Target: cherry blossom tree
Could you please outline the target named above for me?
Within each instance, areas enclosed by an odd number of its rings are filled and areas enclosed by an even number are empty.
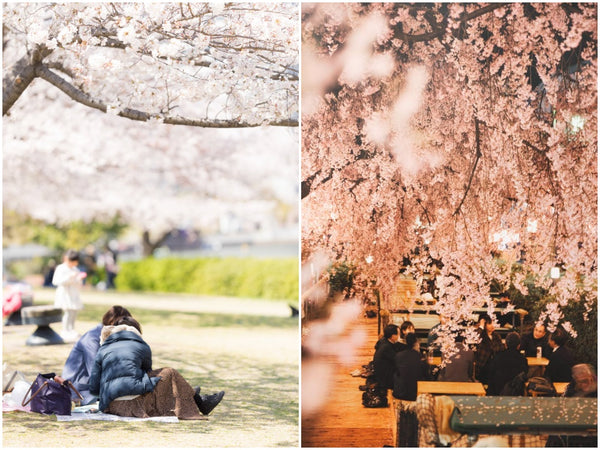
[[[247,127],[265,124],[297,127],[298,63],[298,6],[291,3],[136,3],[101,2],[95,3],[11,3],[3,5],[3,115],[7,115],[35,79],[40,79],[62,91],[74,100],[91,108],[137,121],[148,121],[204,127]]]
[[[583,302],[589,312],[597,303],[597,3],[491,3],[457,4],[348,3],[343,5],[302,4],[302,258],[308,262],[314,253],[327,252],[332,261],[350,261],[366,280],[375,280],[386,301],[392,296],[406,257],[412,262],[407,272],[417,278],[439,261],[435,281],[439,312],[455,318],[468,317],[474,307],[493,306],[489,290],[492,282],[505,291],[512,286],[527,294],[530,283],[547,290],[553,299],[539,320],[547,319],[551,329],[560,323],[574,335],[578,332],[563,320],[561,308],[572,302]],[[560,278],[554,281],[549,275],[551,267],[560,267]]]
[[[146,255],[152,252],[175,226],[212,227],[221,215],[232,212],[249,220],[272,215],[279,204],[289,205],[288,210],[297,211],[298,136],[297,121],[297,7],[290,4],[150,4],[138,3],[56,4],[24,3],[4,5],[4,29],[3,206],[51,223],[111,218],[118,213],[123,220],[140,230]]]
[[[141,230],[146,254],[150,254],[168,235],[174,227],[189,226],[203,228],[214,227],[221,215],[231,212],[244,217],[272,215],[277,204],[288,204],[293,211],[297,208],[298,129],[285,127],[266,127],[239,129],[205,129],[139,122],[124,123],[122,118],[104,114],[71,101],[42,83],[35,83],[24,95],[23,100],[3,122],[3,206],[49,223],[111,218],[118,213],[124,221]]]

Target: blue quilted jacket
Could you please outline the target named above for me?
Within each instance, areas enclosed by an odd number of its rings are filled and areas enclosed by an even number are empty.
[[[127,395],[140,395],[153,390],[160,377],[149,377],[147,372],[151,370],[152,362],[151,349],[141,336],[134,332],[126,329],[131,327],[118,326],[112,328],[112,334],[109,335],[101,346],[96,356],[89,381],[90,394],[99,396],[99,410],[104,411],[114,399]]]

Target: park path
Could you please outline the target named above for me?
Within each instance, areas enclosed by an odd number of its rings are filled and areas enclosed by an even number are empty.
[[[302,419],[302,447],[374,447],[393,446],[393,436],[394,418],[391,407],[385,408],[366,408],[361,404],[362,394],[358,386],[365,383],[365,379],[361,377],[352,377],[349,373],[372,360],[375,344],[378,338],[377,331],[377,318],[360,317],[349,327],[357,331],[363,331],[366,338],[362,346],[355,352],[353,367],[341,365],[336,358],[332,357],[326,362],[332,365],[334,376],[329,390],[326,404],[320,412],[314,417]]]
[[[295,303],[291,301],[276,300],[251,299],[232,297],[204,296],[174,293],[145,293],[110,291],[101,291],[90,288],[84,288],[81,293],[84,304],[91,304],[111,306],[120,305],[130,308],[142,308],[156,310],[164,310],[186,312],[235,314],[282,317],[289,317],[291,312],[289,305]],[[36,288],[34,292],[34,304],[42,302],[53,302],[55,290],[51,288]]]

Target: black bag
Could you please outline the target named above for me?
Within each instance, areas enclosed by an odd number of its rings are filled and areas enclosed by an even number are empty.
[[[544,377],[531,377],[527,382],[527,394],[531,396],[538,396],[553,397],[557,395],[555,387],[551,381]]]
[[[500,392],[499,396],[521,396],[525,395],[525,387],[527,379],[527,372],[521,372],[511,380],[505,384]]]
[[[387,389],[380,389],[377,385],[367,386],[366,391],[362,395],[362,403],[364,407],[371,408],[375,408],[388,407],[387,393]]]
[[[55,381],[55,373],[50,373],[46,374],[39,374],[34,381],[25,395],[22,402],[22,406],[26,406],[31,401],[31,411],[43,414],[71,415],[71,389],[82,399],[84,399],[70,381],[66,380],[62,383]],[[27,397],[30,392],[34,392],[28,400]]]

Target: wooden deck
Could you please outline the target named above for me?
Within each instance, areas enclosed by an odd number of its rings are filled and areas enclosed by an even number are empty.
[[[363,377],[351,377],[351,372],[372,360],[375,344],[377,340],[377,318],[359,318],[356,323],[355,327],[364,329],[368,337],[361,348],[356,353],[354,366],[343,366],[335,360],[330,361],[334,366],[334,382],[329,392],[328,404],[321,410],[317,416],[302,420],[301,431],[302,447],[380,447],[393,445],[393,433],[394,419],[391,405],[387,408],[366,408],[362,406],[362,392],[358,387],[366,381]]]

